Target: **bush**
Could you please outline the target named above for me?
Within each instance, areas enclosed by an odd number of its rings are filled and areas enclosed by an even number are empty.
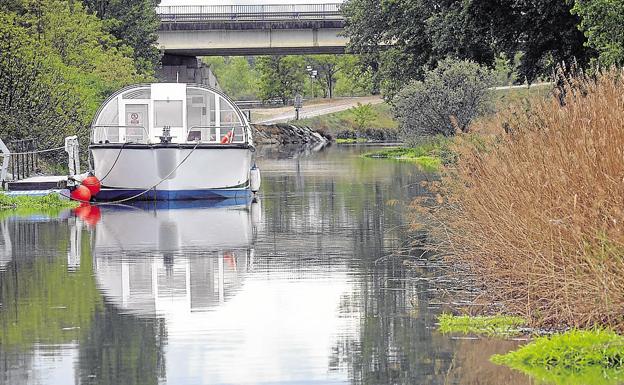
[[[613,70],[594,79],[580,78],[565,83],[565,104],[562,108],[558,98],[537,99],[474,125],[474,132],[498,133],[483,146],[464,146],[454,175],[445,177],[443,192],[447,201],[435,214],[437,221],[445,225],[433,231],[444,252],[457,262],[468,264],[482,281],[492,302],[504,305],[507,312],[520,315],[538,326],[576,326],[607,325],[624,331],[624,230],[624,188],[623,135],[624,107],[622,96],[624,88],[624,70]]]
[[[356,130],[361,130],[365,128],[369,125],[371,121],[377,117],[377,113],[375,111],[373,107],[370,103],[362,104],[358,102],[356,106],[351,108],[350,110],[354,117],[354,121],[356,125]]]
[[[406,142],[412,143],[422,136],[441,134],[445,136],[454,135],[456,131],[466,132],[473,119],[492,110],[493,100],[489,89],[493,83],[493,76],[490,70],[473,62],[448,59],[439,62],[437,69],[426,72],[424,81],[412,82],[400,91],[393,100],[395,118],[399,120],[403,137]]]

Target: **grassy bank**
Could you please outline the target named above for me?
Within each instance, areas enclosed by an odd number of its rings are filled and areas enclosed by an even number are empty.
[[[374,140],[396,140],[398,133],[398,123],[393,119],[390,106],[386,103],[369,105],[372,112],[366,119],[358,120],[358,115],[352,107],[352,109],[330,114],[298,120],[297,124],[328,132],[334,137],[340,139],[349,139],[364,138]]]
[[[624,257],[624,187],[623,136],[624,107],[621,96],[624,83],[622,71],[615,71],[592,79],[569,80],[566,86],[565,106],[561,106],[559,98],[535,98],[517,107],[511,107],[488,119],[483,119],[472,127],[473,135],[479,135],[486,144],[477,146],[462,137],[458,138],[459,162],[444,178],[440,193],[447,201],[432,213],[440,225],[432,230],[433,246],[451,259],[468,265],[480,279],[491,301],[503,305],[507,313],[520,315],[536,327],[586,327],[598,325],[624,331]]]
[[[594,385],[621,384],[624,380],[624,337],[611,331],[599,330],[584,331],[580,330],[573,330],[562,334],[537,338],[532,342],[515,351],[502,355],[494,355],[491,360],[497,364],[504,365],[524,373],[536,379],[540,382],[561,385]]]
[[[390,159],[406,161],[412,161],[429,171],[439,171],[442,165],[448,165],[453,164],[456,160],[456,154],[452,147],[453,143],[452,139],[439,136],[425,139],[413,147],[390,147],[385,149],[379,150],[363,155],[368,158],[379,159]]]
[[[456,316],[448,314],[442,314],[439,318],[439,331],[444,334],[454,333],[468,335],[468,334],[489,336],[494,337],[508,337],[520,334],[519,328],[527,323],[523,318],[502,315],[494,316],[478,316],[474,317],[468,316]]]
[[[64,198],[57,194],[51,194],[43,196],[9,196],[3,193],[0,193],[0,210],[13,210],[22,212],[26,211],[30,211],[34,212],[39,211],[43,211],[58,210],[68,208],[74,208],[78,206],[78,203]]]

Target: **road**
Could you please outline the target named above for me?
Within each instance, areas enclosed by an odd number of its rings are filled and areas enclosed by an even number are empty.
[[[384,102],[380,96],[368,96],[366,97],[360,97],[338,98],[329,100],[325,99],[314,101],[307,105],[304,102],[304,106],[300,111],[300,119],[309,118],[338,112],[350,109],[359,103],[364,104],[378,104]],[[252,110],[252,122],[258,124],[271,124],[287,122],[295,119],[295,112],[292,106],[275,108],[265,109],[256,109]]]

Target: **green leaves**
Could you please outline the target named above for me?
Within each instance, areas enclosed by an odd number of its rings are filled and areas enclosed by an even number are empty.
[[[256,68],[259,74],[259,78],[260,96],[262,100],[268,100],[274,98],[279,98],[286,104],[298,93],[303,90],[306,77],[305,64],[304,58],[300,56],[263,56],[258,58],[256,64]]]
[[[599,63],[604,66],[617,65],[624,65],[624,30],[621,25],[624,25],[624,2],[617,0],[577,0],[573,10],[574,13],[580,16],[582,20],[579,28],[583,31],[588,40],[587,45],[595,49],[599,52]]]

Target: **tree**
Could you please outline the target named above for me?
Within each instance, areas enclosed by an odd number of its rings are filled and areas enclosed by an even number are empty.
[[[299,56],[264,56],[259,58],[256,63],[256,68],[259,74],[259,79],[260,97],[264,100],[268,100],[274,98],[280,98],[286,105],[295,95],[303,90],[306,77],[305,62],[303,57]]]
[[[341,61],[339,55],[313,55],[306,57],[307,63],[318,72],[318,79],[323,84],[324,92],[324,97],[332,98],[337,76],[337,75],[342,69],[345,63]]]
[[[87,128],[102,100],[112,92],[128,84],[151,79],[137,73],[132,56],[133,49],[122,44],[105,30],[103,22],[93,15],[87,13],[81,3],[61,0],[35,1],[14,0],[0,5],[0,133],[5,140],[38,136],[40,149],[62,145],[64,136],[78,134],[85,143],[89,137]]]
[[[395,115],[399,122],[404,137],[407,142],[416,142],[420,136],[440,134],[446,136],[453,136],[456,131],[467,132],[470,123],[474,118],[491,110],[492,100],[490,88],[493,82],[493,77],[490,70],[474,62],[445,59],[438,64],[437,68],[426,72],[423,81],[414,81],[401,90],[393,100],[393,107]]]
[[[161,22],[156,12],[156,7],[161,0],[82,0],[88,11],[94,13],[101,19],[105,20],[107,31],[114,36],[121,42],[133,48],[133,56],[135,60],[135,65],[139,73],[152,75],[155,69],[159,64],[161,57],[161,53],[157,47],[157,32]]]
[[[231,98],[238,99],[252,99],[257,98],[258,88],[258,78],[255,70],[251,65],[248,59],[243,57],[205,57],[201,60],[209,66],[217,78],[221,87]]]
[[[0,138],[13,140],[37,137],[41,148],[55,147],[62,143],[65,136],[81,133],[81,106],[63,85],[63,81],[57,69],[46,65],[37,55],[38,48],[34,40],[28,36],[24,28],[16,25],[15,17],[0,13],[0,52],[4,53],[0,57]]]
[[[587,45],[597,50],[599,54],[599,63],[606,66],[615,65],[624,66],[624,30],[622,27],[624,24],[624,2],[616,0],[577,0],[573,10],[575,14],[581,17],[581,22],[579,27],[584,33],[587,38]]]
[[[422,79],[427,68],[435,67],[435,62],[448,57],[471,60],[481,64],[492,66],[497,55],[503,53],[512,58],[517,52],[524,52],[519,70],[521,77],[531,81],[541,74],[550,74],[557,62],[574,58],[582,65],[587,62],[592,53],[583,46],[584,38],[577,28],[580,19],[570,12],[572,4],[569,0],[546,0],[542,1],[508,0],[348,0],[343,9],[346,19],[345,33],[350,39],[348,49],[352,52],[378,58],[380,74],[382,78],[381,87],[386,96],[392,97],[407,80]]]

